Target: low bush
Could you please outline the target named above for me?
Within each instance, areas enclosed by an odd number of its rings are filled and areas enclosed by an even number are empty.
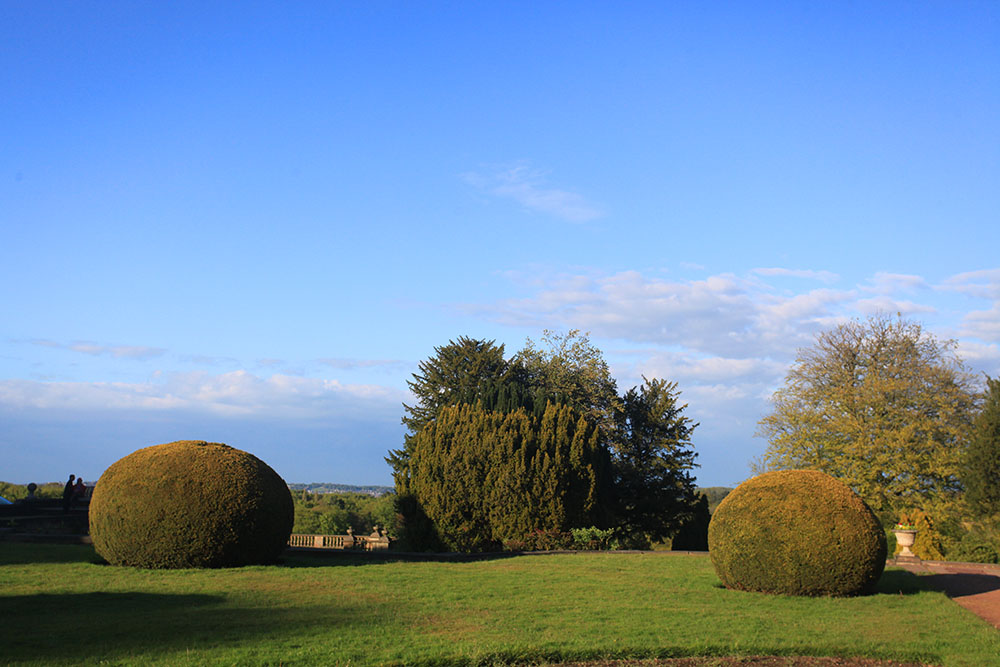
[[[141,449],[117,461],[104,472],[96,486],[90,504],[90,531],[97,553],[111,564],[153,568],[223,567],[274,562],[284,550],[293,524],[293,503],[286,483],[266,464],[251,454],[222,444],[199,441],[180,441]]]
[[[796,595],[853,595],[873,590],[885,566],[886,540],[880,524],[868,506],[847,486],[826,474],[816,471],[779,471],[764,474],[746,481],[725,498],[712,516],[708,536],[710,555],[717,574],[727,588]]]

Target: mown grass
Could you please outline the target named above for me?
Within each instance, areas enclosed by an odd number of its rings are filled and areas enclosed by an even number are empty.
[[[422,664],[449,665],[621,657],[665,657],[699,655],[803,655],[858,656],[969,666],[998,664],[1000,633],[938,592],[925,590],[919,577],[900,570],[887,571],[877,595],[848,599],[809,599],[736,592],[721,588],[706,556],[601,553],[511,557],[471,562],[410,562],[289,555],[283,565],[222,570],[151,571],[100,565],[89,547],[0,543],[0,664],[268,664],[301,665]]]

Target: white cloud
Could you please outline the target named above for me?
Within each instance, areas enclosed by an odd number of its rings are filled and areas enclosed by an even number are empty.
[[[888,272],[877,272],[869,282],[870,284],[861,288],[863,290],[885,295],[902,291],[905,292],[924,289],[928,289],[928,285],[922,277],[916,275],[892,273]]]
[[[608,276],[566,275],[528,298],[507,300],[485,307],[469,308],[505,323],[538,327],[560,326],[590,331],[596,336],[664,345],[681,345],[690,350],[713,356],[786,356],[798,346],[810,342],[821,318],[831,316],[835,307],[853,299],[854,293],[823,288],[792,296],[777,295],[757,278],[741,278],[727,273],[693,281],[672,281],[648,278],[633,270]]]
[[[686,385],[695,384],[713,384],[724,381],[739,381],[766,384],[783,375],[788,364],[767,359],[748,358],[706,357],[681,351],[649,351],[648,357],[635,365],[634,376],[669,378]]]
[[[989,269],[963,273],[953,276],[944,281],[942,285],[942,289],[957,291],[972,296],[994,300],[1000,300],[1000,269]]]
[[[397,410],[408,397],[404,392],[376,385],[347,385],[334,380],[274,375],[264,379],[242,370],[216,375],[200,372],[160,375],[155,382],[141,383],[101,382],[41,382],[25,380],[0,380],[0,407],[18,409],[41,409],[54,411],[182,411],[226,417],[315,419],[324,420],[340,417],[356,418],[368,414]]]
[[[985,341],[1000,342],[1000,268],[963,273],[949,278],[943,282],[941,288],[945,290],[956,291],[970,297],[993,301],[991,308],[968,312],[964,318],[961,330],[961,334]]]
[[[546,185],[544,175],[540,172],[522,164],[488,175],[473,173],[464,175],[464,181],[480,190],[494,196],[512,199],[528,209],[544,213],[573,222],[585,222],[602,216],[603,212],[579,194]]]
[[[957,348],[958,355],[971,366],[982,370],[992,376],[1000,376],[1000,344],[986,344],[965,340],[959,340]]]
[[[986,341],[1000,342],[1000,301],[996,301],[991,309],[970,312],[964,319],[962,330],[963,334]]]
[[[896,300],[884,295],[858,300],[856,304],[857,309],[862,313],[868,315],[873,315],[880,312],[892,314],[899,313],[905,316],[909,316],[921,313],[933,313],[937,312],[935,308],[931,306],[919,304],[908,300]]]

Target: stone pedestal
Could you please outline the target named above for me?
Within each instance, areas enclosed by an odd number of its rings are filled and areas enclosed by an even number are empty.
[[[897,544],[902,547],[901,552],[897,555],[897,559],[914,559],[919,560],[916,556],[910,549],[915,540],[916,530],[896,529],[893,532],[896,538]]]

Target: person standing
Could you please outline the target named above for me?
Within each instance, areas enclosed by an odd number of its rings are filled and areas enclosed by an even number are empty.
[[[73,502],[85,500],[84,499],[86,495],[87,488],[82,477],[77,477],[75,487],[74,485]]]
[[[63,496],[63,512],[68,514],[74,493],[74,483],[75,475],[71,474],[67,482],[64,487]]]

